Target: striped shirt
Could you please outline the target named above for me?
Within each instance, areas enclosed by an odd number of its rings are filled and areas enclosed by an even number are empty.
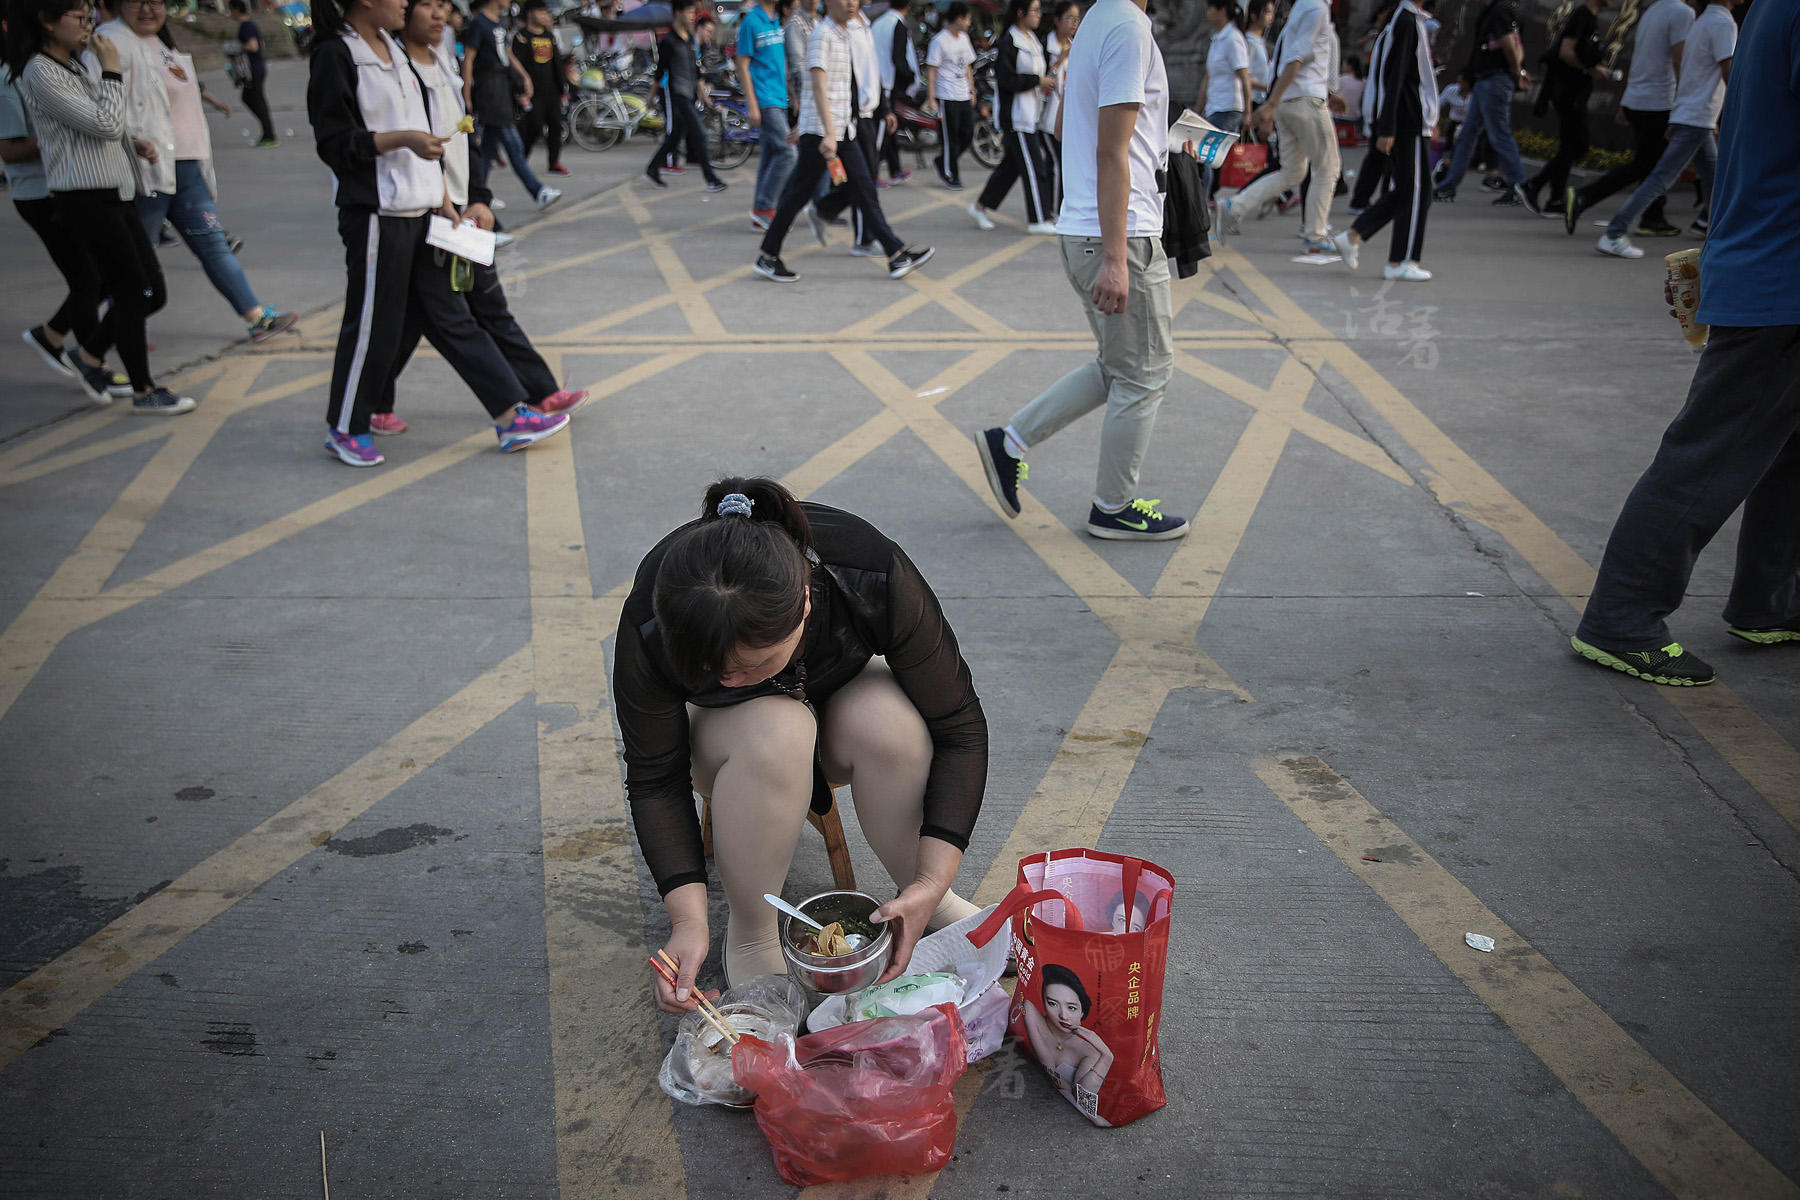
[[[850,97],[851,58],[848,31],[828,17],[819,21],[809,39],[798,130],[801,135],[825,136],[826,132],[818,114],[814,91],[814,69],[823,68],[825,75],[826,95],[833,127],[831,134],[835,140],[850,140],[854,138]]]
[[[35,125],[40,152],[52,193],[115,188],[121,199],[130,200],[136,192],[125,125],[125,92],[120,74],[109,72],[96,81],[77,65],[65,65],[40,53],[28,62],[19,83]]]

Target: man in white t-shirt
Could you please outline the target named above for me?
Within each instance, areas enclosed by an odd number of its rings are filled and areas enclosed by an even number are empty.
[[[1339,47],[1326,0],[1297,0],[1280,39],[1280,60],[1275,66],[1277,73],[1268,98],[1251,117],[1251,131],[1266,138],[1271,126],[1278,132],[1281,150],[1280,170],[1265,175],[1219,206],[1220,232],[1237,234],[1242,213],[1254,213],[1287,190],[1300,188],[1310,167],[1312,174],[1303,223],[1304,244],[1310,253],[1335,254],[1327,229],[1328,213],[1341,169],[1333,116],[1334,104],[1341,111],[1344,103],[1331,95],[1338,76]]]
[[[973,130],[974,48],[967,33],[972,19],[969,7],[963,0],[954,0],[945,10],[943,27],[930,43],[926,63],[929,111],[942,112],[940,123],[942,150],[937,169],[940,178],[951,191],[962,191],[958,159],[972,142]]]
[[[1684,42],[1696,16],[1686,0],[1657,0],[1641,16],[1636,25],[1627,85],[1620,102],[1620,110],[1632,131],[1634,143],[1630,160],[1583,187],[1568,189],[1564,196],[1547,198],[1546,204],[1560,204],[1568,234],[1575,233],[1581,213],[1623,188],[1634,187],[1647,177],[1663,153]],[[1669,223],[1664,212],[1665,197],[1659,195],[1642,216],[1637,228],[1656,236],[1675,236],[1681,231]]]
[[[1097,0],[1084,17],[1071,49],[1057,135],[1063,144],[1065,198],[1056,228],[1066,275],[1081,300],[1097,342],[1097,358],[1068,374],[1014,415],[1008,425],[984,430],[974,438],[994,494],[1008,518],[1022,512],[1017,486],[1026,478],[1024,451],[1096,408],[1105,407],[1096,488],[1086,527],[1091,536],[1113,540],[1154,541],[1183,537],[1190,528],[1185,520],[1161,514],[1158,501],[1142,499],[1137,490],[1139,471],[1172,368],[1170,272],[1162,245],[1163,195],[1159,179],[1168,153],[1169,100],[1166,70],[1142,0]]]
[[[1664,150],[1655,167],[1622,209],[1615,215],[1596,246],[1602,254],[1629,259],[1642,258],[1644,251],[1631,243],[1628,236],[1651,202],[1676,183],[1691,160],[1695,165],[1703,189],[1709,197],[1717,164],[1716,128],[1730,74],[1730,62],[1736,50],[1737,25],[1732,15],[1740,0],[1715,0],[1693,23],[1684,42]],[[1692,232],[1704,237],[1705,227],[1698,220]]]

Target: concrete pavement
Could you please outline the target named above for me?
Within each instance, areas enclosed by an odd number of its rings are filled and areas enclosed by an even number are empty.
[[[1144,485],[1197,524],[1185,543],[1120,547],[1081,536],[1098,432],[1090,419],[1034,450],[1026,516],[1001,520],[966,441],[1092,352],[1050,239],[972,229],[959,197],[917,184],[883,193],[901,236],[939,247],[936,261],[901,284],[798,230],[788,253],[803,282],[780,288],[749,276],[748,171],[722,197],[629,184],[650,146],[567,156],[578,185],[507,254],[508,294],[558,370],[601,393],[565,437],[503,459],[461,383],[429,355],[401,381],[401,411],[415,424],[376,472],[348,472],[317,448],[341,280],[329,206],[302,126],[279,152],[223,152],[224,210],[270,300],[308,314],[301,336],[249,350],[180,248],[163,251],[176,300],[152,334],[203,406],[175,422],[89,410],[17,348],[0,351],[5,578],[0,584],[0,985],[0,1179],[15,1196],[318,1195],[321,1129],[339,1196],[788,1196],[747,1113],[674,1108],[653,1082],[670,1027],[648,1010],[643,954],[665,931],[620,800],[603,661],[632,568],[720,472],[762,471],[875,520],[916,558],[957,626],[993,728],[989,796],[959,886],[992,901],[1025,851],[1083,843],[1154,858],[1179,880],[1161,1038],[1169,1108],[1121,1131],[1093,1131],[1012,1055],[965,1076],[957,1159],[935,1178],[835,1190],[837,1196],[1775,1196],[1800,1192],[1795,982],[1800,906],[1800,707],[1793,651],[1735,645],[1719,622],[1734,528],[1703,557],[1676,634],[1720,668],[1720,687],[1674,694],[1584,665],[1565,644],[1617,508],[1682,398],[1694,361],[1662,310],[1659,263],[1604,260],[1551,223],[1469,202],[1433,211],[1424,287],[1295,263],[1292,217],[1255,224],[1177,291],[1178,364]],[[9,329],[55,303],[16,221],[7,226]],[[818,838],[804,833],[787,891],[804,896],[830,878]],[[882,877],[842,803],[860,881],[878,892]],[[275,90],[278,124],[300,121],[293,75]],[[1497,937],[1492,957],[1464,946],[1464,931]]]

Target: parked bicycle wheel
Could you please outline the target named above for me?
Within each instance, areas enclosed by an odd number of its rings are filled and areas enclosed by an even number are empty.
[[[571,138],[581,149],[589,151],[605,151],[621,142],[624,134],[617,122],[608,119],[608,114],[599,96],[588,96],[577,101],[571,108],[568,118],[568,127]]]
[[[723,106],[718,106],[703,115],[702,120],[706,133],[708,155],[715,167],[721,169],[734,169],[747,161],[756,145],[756,135],[750,128],[746,116],[735,109]]]
[[[1003,136],[991,118],[984,114],[976,119],[973,130],[971,149],[977,160],[989,168],[997,168],[1004,159]]]

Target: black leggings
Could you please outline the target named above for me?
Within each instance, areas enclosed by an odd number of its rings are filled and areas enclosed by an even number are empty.
[[[1559,132],[1559,147],[1556,155],[1548,161],[1538,175],[1526,182],[1527,190],[1534,192],[1548,185],[1549,205],[1560,208],[1571,169],[1581,161],[1589,149],[1588,104],[1588,89],[1566,88],[1559,91],[1553,101],[1558,116]]]
[[[37,235],[66,283],[68,292],[60,308],[45,324],[46,328],[59,336],[73,334],[79,343],[89,346],[98,345],[99,322],[95,299],[101,292],[98,274],[83,244],[56,219],[57,205],[51,197],[33,200],[15,200],[14,204],[21,217]]]
[[[275,141],[276,137],[265,93],[265,75],[253,75],[240,89],[241,97],[246,107],[257,119],[261,127],[261,139],[265,141]]]
[[[112,302],[92,344],[82,338],[82,347],[99,359],[115,345],[134,390],[143,393],[154,386],[148,363],[146,320],[166,304],[166,286],[156,255],[134,206],[111,189],[68,191],[55,195],[58,219],[67,233],[84,244],[96,270],[99,288]],[[90,302],[96,310],[102,296],[93,294]]]

